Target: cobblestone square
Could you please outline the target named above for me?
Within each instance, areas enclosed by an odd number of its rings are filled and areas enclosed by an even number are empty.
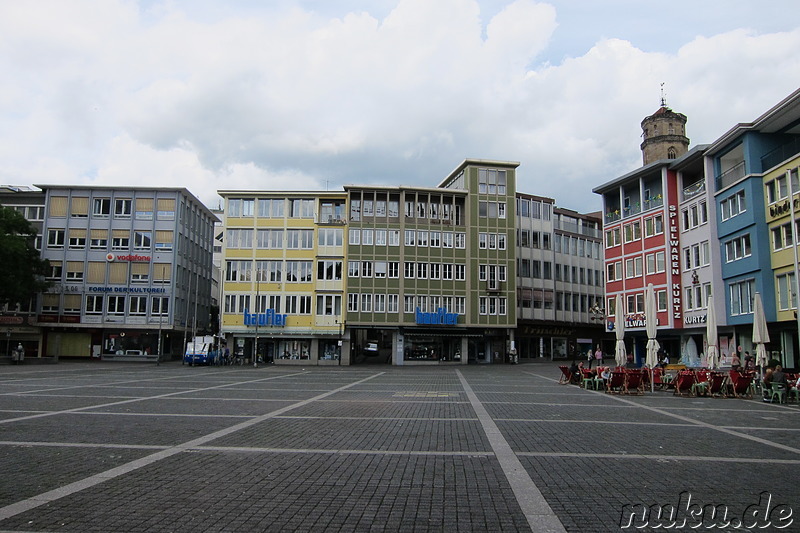
[[[189,367],[174,363],[160,365],[63,362],[57,365],[0,367],[0,531],[196,532],[201,531],[622,531],[625,505],[674,506],[689,494],[700,505],[722,506],[737,520],[767,492],[773,505],[798,506],[800,490],[795,473],[800,466],[800,409],[797,404],[773,405],[756,400],[676,397],[662,390],[640,396],[614,395],[558,384],[559,371],[555,363],[408,367]],[[781,531],[800,531],[799,518]],[[727,530],[771,530],[744,526]]]

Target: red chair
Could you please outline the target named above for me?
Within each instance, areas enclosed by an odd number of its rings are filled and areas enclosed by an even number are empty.
[[[645,372],[641,369],[627,369],[625,372],[625,378],[624,392],[627,394],[644,394],[644,378]]]
[[[683,395],[684,391],[687,395],[691,394],[692,387],[695,382],[695,372],[688,370],[684,370],[679,372],[674,381],[675,386],[674,395]]]
[[[560,364],[559,369],[561,370],[562,374],[558,382],[560,384],[568,384],[572,382],[572,374],[569,367]]]
[[[612,371],[610,377],[606,383],[606,392],[611,393],[615,392],[620,393],[624,392],[625,388],[626,380],[626,375],[625,370],[621,369]]]
[[[729,377],[728,396],[732,396],[738,398],[745,398],[752,399],[753,396],[751,386],[754,376],[755,375],[751,372],[744,373],[736,370],[730,370]]]
[[[725,384],[727,377],[724,373],[718,372],[712,372],[709,379],[709,383],[707,392],[713,397],[721,397],[723,396]]]

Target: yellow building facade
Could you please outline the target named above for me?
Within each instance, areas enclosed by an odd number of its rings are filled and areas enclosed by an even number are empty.
[[[220,332],[229,351],[250,361],[257,354],[262,361],[291,365],[328,365],[349,364],[349,343],[346,339],[343,308],[346,275],[344,242],[346,193],[319,192],[218,191],[225,200],[221,270],[222,298],[220,305]]]

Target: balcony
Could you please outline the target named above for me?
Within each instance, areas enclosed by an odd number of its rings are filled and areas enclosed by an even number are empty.
[[[745,176],[745,161],[743,160],[734,166],[723,172],[715,178],[717,190],[721,190],[735,183]]]
[[[701,180],[692,184],[688,186],[683,189],[683,200],[687,200],[703,193],[706,191],[705,181]]]
[[[796,155],[800,154],[800,136],[795,136],[792,140],[786,143],[761,157],[761,164],[762,171],[766,171],[791,158]]]

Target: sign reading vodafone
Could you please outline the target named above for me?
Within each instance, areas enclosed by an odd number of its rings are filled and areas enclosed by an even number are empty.
[[[106,257],[108,262],[118,261],[141,262],[151,262],[151,256],[147,255],[128,254],[116,255],[109,252]]]

